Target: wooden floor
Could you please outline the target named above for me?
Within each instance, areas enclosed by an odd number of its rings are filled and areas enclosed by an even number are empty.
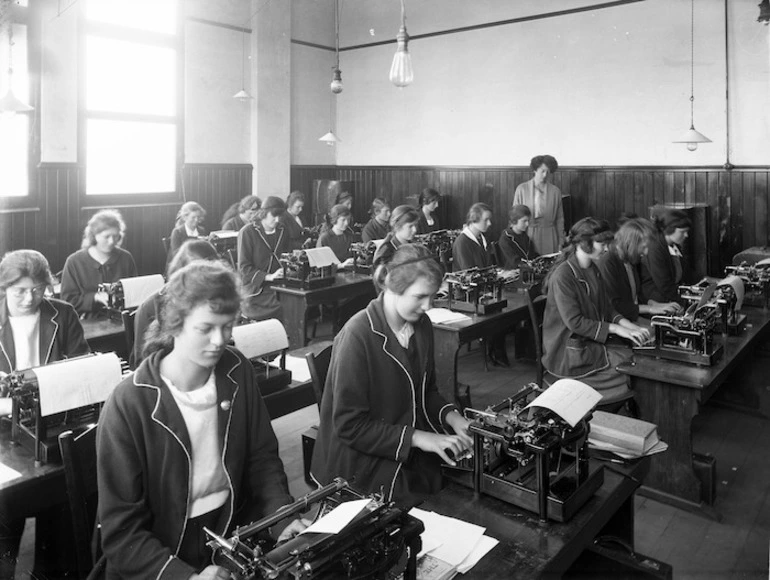
[[[760,354],[752,360],[750,368],[725,386],[720,394],[730,397],[738,391],[751,403],[753,415],[709,404],[704,407],[694,427],[696,452],[713,454],[717,461],[717,497],[715,508],[722,516],[722,522],[717,522],[641,497],[636,498],[636,551],[673,565],[675,579],[768,579],[768,544],[770,537],[770,420],[764,417],[770,416],[770,356]],[[535,377],[533,363],[514,362],[511,369],[491,368],[485,373],[480,352],[477,348],[468,353],[463,349],[460,361],[460,381],[471,385],[474,406],[493,404],[514,392]],[[318,423],[318,411],[314,405],[273,421],[292,494],[296,497],[309,491],[302,474],[301,434],[308,426]],[[509,355],[513,362],[512,341],[509,336]],[[19,574],[19,578],[29,578],[28,574]]]

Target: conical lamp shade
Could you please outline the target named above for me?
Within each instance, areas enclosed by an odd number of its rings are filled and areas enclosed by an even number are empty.
[[[331,131],[329,131],[320,138],[319,137],[319,141],[323,141],[328,145],[334,145],[342,141]]]
[[[679,139],[672,141],[675,143],[708,143],[712,142],[709,138],[705,136],[696,130],[692,127],[684,133]]]
[[[233,98],[238,100],[243,101],[253,100],[253,97],[244,89],[242,89],[236,93],[233,97]]]
[[[11,113],[28,112],[34,110],[34,108],[19,100],[13,93],[12,89],[9,89],[5,96],[0,99],[0,113]]]

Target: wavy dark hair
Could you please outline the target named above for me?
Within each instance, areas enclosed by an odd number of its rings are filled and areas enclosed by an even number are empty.
[[[613,239],[614,234],[607,221],[590,217],[586,217],[575,223],[570,230],[560,254],[555,261],[545,278],[542,286],[544,294],[546,292],[551,278],[553,274],[559,266],[575,253],[578,247],[588,254],[593,251],[593,242],[608,242]]]
[[[375,272],[374,277],[375,286],[380,290],[387,289],[400,296],[416,281],[421,278],[425,278],[437,288],[441,285],[444,274],[444,268],[436,259],[434,255],[424,246],[420,244],[403,244],[396,250],[391,261],[386,264],[380,264]]]
[[[656,227],[659,231],[665,235],[670,235],[674,233],[676,229],[692,229],[692,223],[687,213],[681,210],[668,208],[658,208],[653,211],[653,220]]]
[[[43,254],[37,251],[33,250],[22,249],[6,253],[0,262],[0,293],[5,293],[6,289],[14,284],[23,278],[29,277],[37,284],[44,284],[51,287],[53,283],[53,278],[48,261]]]
[[[547,155],[538,155],[532,158],[530,162],[530,168],[535,172],[541,165],[545,164],[548,168],[551,173],[555,173],[558,169],[559,166],[557,160],[553,156],[545,154]]]
[[[440,201],[441,195],[438,191],[432,188],[426,188],[421,191],[419,196],[418,201],[420,208],[433,202],[434,201]]]
[[[119,211],[115,210],[107,209],[105,210],[100,210],[91,217],[84,229],[81,247],[88,248],[96,244],[95,236],[104,231],[110,229],[118,229],[121,243],[126,233],[126,225]]]
[[[229,268],[218,262],[198,260],[191,263],[174,272],[165,287],[161,302],[160,316],[150,326],[147,332],[145,345],[141,357],[146,358],[155,351],[162,350],[169,352],[173,349],[175,336],[179,334],[187,317],[198,305],[207,304],[214,313],[237,316],[241,303],[240,283],[236,274]]]

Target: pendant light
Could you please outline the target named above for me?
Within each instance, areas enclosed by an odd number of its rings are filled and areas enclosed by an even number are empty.
[[[329,146],[333,146],[342,141],[334,134],[333,125],[334,118],[333,113],[333,99],[336,96],[332,94],[329,97],[330,108],[329,106],[330,114],[330,128],[328,132],[318,139],[325,143]]]
[[[245,88],[246,68],[246,34],[245,30],[242,34],[242,88],[237,93],[233,95],[233,98],[238,100],[242,102],[246,102],[254,99]]]
[[[341,71],[339,65],[339,0],[335,0],[335,29],[336,41],[335,50],[336,62],[334,67],[332,68],[333,72],[333,78],[330,87],[332,93],[337,94],[341,93],[343,90],[343,85],[341,77]]]
[[[694,128],[694,0],[691,0],[691,92],[690,96],[691,124],[690,129],[685,132],[678,140],[672,141],[675,143],[686,143],[689,151],[696,151],[699,143],[708,143],[713,142],[707,137]]]
[[[397,50],[394,56],[391,67],[389,77],[390,81],[395,85],[400,88],[406,87],[413,82],[414,77],[411,58],[408,48],[409,37],[406,28],[405,0],[401,0],[401,26],[397,35]]]
[[[13,38],[13,24],[9,22],[8,27],[9,49],[8,91],[0,100],[0,113],[10,115],[32,111],[34,108],[16,97],[13,92],[12,84],[13,72],[13,60],[12,56]]]

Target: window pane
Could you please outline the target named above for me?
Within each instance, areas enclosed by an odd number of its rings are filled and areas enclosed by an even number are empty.
[[[92,110],[127,113],[174,115],[176,110],[176,51],[168,48],[92,36],[87,37],[87,109]]]
[[[176,143],[176,126],[172,124],[115,121],[88,119],[87,124],[87,165],[86,188],[88,194],[154,193],[175,192]]]
[[[176,30],[177,14],[176,16],[177,0],[86,0],[86,18],[93,21],[150,31],[174,34]]]
[[[0,114],[0,177],[0,196],[23,196],[29,193],[28,177],[28,139],[29,117],[25,115],[15,115],[11,116]]]

